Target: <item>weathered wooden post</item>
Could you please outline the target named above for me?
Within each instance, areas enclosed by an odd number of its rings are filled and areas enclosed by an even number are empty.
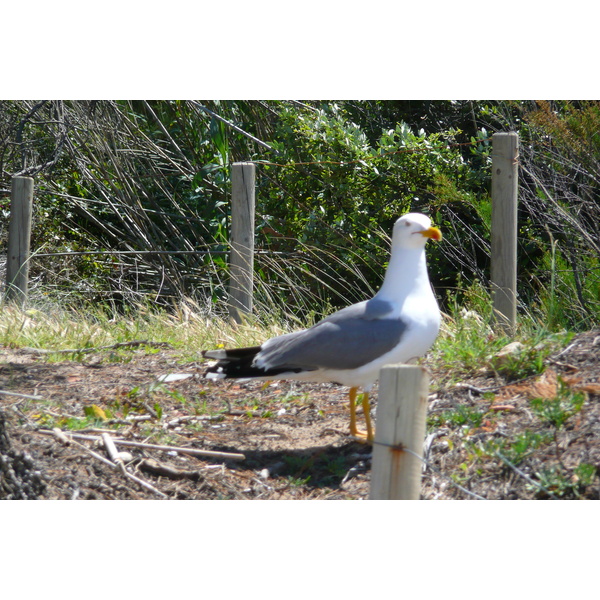
[[[242,319],[242,313],[251,314],[253,301],[254,228],[255,218],[255,165],[251,163],[233,163],[232,168],[232,190],[230,252],[229,312],[231,318],[239,323]]]
[[[28,284],[30,243],[34,182],[33,178],[17,176],[12,178],[11,193],[11,202],[6,270],[6,300],[11,301],[23,306],[27,300]]]
[[[422,464],[418,457],[422,457],[426,427],[429,375],[426,369],[417,365],[388,365],[381,369],[379,383],[379,396],[377,408],[377,424],[373,449],[370,499],[420,499]]]
[[[492,193],[491,242],[491,288],[495,318],[508,335],[514,334],[516,326],[517,305],[516,301],[517,279],[517,210],[518,188],[518,133],[497,133],[492,136]]]

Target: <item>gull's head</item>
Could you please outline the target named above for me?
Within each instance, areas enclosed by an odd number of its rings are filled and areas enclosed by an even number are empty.
[[[393,233],[393,245],[408,248],[415,248],[424,247],[428,239],[432,239],[439,242],[442,238],[441,231],[436,227],[432,226],[430,218],[425,215],[418,213],[409,213],[404,215],[395,222]]]

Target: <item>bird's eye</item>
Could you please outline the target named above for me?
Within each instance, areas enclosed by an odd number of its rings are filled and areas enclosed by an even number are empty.
[[[408,227],[410,227],[411,223],[410,225],[410,222],[406,221],[408,222],[405,222],[405,226]]]

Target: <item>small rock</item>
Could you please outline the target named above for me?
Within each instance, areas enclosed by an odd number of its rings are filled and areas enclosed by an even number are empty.
[[[522,343],[518,342],[512,342],[505,346],[493,356],[495,366],[500,366],[504,364],[511,358],[516,356],[526,348]]]

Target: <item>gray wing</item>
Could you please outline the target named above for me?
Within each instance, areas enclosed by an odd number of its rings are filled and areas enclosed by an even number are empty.
[[[392,306],[387,302],[377,299],[372,299],[343,309],[324,319],[309,329],[273,338],[264,344],[257,361],[266,368],[281,367],[298,368],[313,370],[321,368],[336,369],[354,369],[368,363],[389,351],[398,344],[407,326],[401,319],[387,317],[392,311]]]

